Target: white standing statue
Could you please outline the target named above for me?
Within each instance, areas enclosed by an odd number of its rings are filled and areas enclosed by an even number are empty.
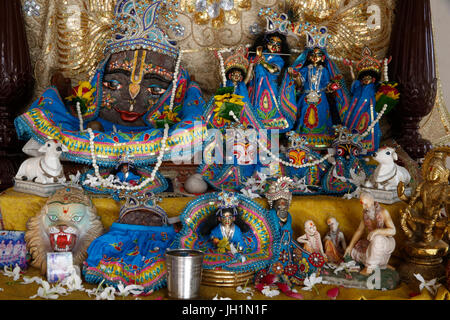
[[[38,151],[43,154],[43,155],[30,158],[24,161],[21,165],[15,177],[16,181],[26,181],[44,184],[64,183],[66,180],[60,160],[61,152],[69,152],[66,146],[55,140],[48,140],[40,147]]]
[[[399,182],[403,182],[407,186],[411,180],[411,176],[405,167],[399,166],[394,162],[398,160],[398,156],[394,148],[389,147],[385,147],[380,149],[375,153],[373,158],[379,163],[372,176],[364,183],[364,187],[375,189],[391,191],[395,190],[396,192]]]

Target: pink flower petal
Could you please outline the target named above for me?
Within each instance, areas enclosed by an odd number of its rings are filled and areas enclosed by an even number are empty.
[[[336,287],[334,288],[333,288],[327,291],[327,296],[332,299],[335,300],[339,294],[339,289],[340,288]]]

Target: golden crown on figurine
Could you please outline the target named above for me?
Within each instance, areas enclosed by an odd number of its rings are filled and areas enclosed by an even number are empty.
[[[382,66],[382,61],[379,60],[374,57],[371,50],[367,47],[364,47],[361,60],[357,63],[356,67],[358,74],[365,71],[374,71],[380,74]]]
[[[53,203],[70,204],[77,203],[82,204],[88,207],[93,207],[93,204],[89,196],[85,193],[83,189],[76,187],[72,187],[68,186],[57,190],[47,201],[46,205]]]
[[[249,62],[247,58],[246,59],[247,54],[247,50],[245,47],[241,46],[236,49],[235,53],[229,56],[224,62],[225,72],[227,72],[230,70],[235,68],[241,70],[246,74],[248,70],[249,64]]]
[[[290,189],[293,187],[294,183],[292,179],[286,176],[282,176],[284,177],[281,177],[276,181],[271,184],[267,193],[266,192],[266,197],[268,201],[271,208],[272,208],[273,202],[280,199],[284,199],[286,200],[290,203],[292,199],[292,193]]]

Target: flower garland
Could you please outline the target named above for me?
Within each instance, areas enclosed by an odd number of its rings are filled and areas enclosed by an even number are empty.
[[[389,63],[387,58],[385,58],[383,62],[384,64],[383,73],[384,77],[384,81],[387,82],[389,81],[388,70],[388,63]]]
[[[80,132],[84,132],[84,127],[83,118],[81,112],[80,102],[76,102],[76,108],[79,121],[80,131]]]
[[[229,51],[227,49],[223,49],[218,51],[217,52],[217,56],[219,60],[220,66],[220,74],[222,79],[223,87],[226,87],[226,80],[227,82],[226,76],[224,64],[224,60],[222,55],[222,51],[223,52]]]
[[[95,136],[91,128],[87,129],[90,139],[90,149],[92,160],[92,166],[94,167],[95,177],[98,179],[102,186],[110,188],[117,190],[136,191],[140,190],[144,188],[155,179],[156,174],[162,164],[163,159],[165,152],[167,148],[167,140],[169,136],[169,127],[168,123],[164,123],[164,133],[163,137],[161,141],[161,150],[157,158],[157,162],[154,167],[149,178],[147,178],[138,185],[134,186],[124,185],[117,185],[110,181],[103,178],[100,174],[99,167],[96,160],[94,140]],[[177,86],[177,81],[179,73],[181,61],[182,51],[179,51],[179,53],[176,64],[175,69],[172,85],[171,100],[170,98],[169,112],[172,112],[174,104],[176,94]],[[82,127],[82,122],[80,122],[80,126]],[[81,112],[80,110],[79,117],[80,117]]]

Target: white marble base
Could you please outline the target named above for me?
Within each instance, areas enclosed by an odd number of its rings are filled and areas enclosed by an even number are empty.
[[[402,201],[398,198],[397,190],[383,190],[364,187],[360,187],[362,192],[367,192],[371,194],[377,202],[385,204],[391,204]],[[411,193],[411,188],[406,188],[405,191],[405,195],[410,197]]]
[[[17,179],[13,179],[15,180],[15,184],[13,189],[18,192],[29,193],[27,194],[32,194],[43,197],[48,197],[54,194],[54,192],[62,187],[63,187],[63,185],[58,183],[48,184],[43,184],[30,181],[25,181]]]

